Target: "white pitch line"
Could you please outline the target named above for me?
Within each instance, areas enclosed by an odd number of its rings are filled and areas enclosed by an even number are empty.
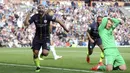
[[[46,69],[50,69],[61,70],[68,71],[81,72],[94,73],[102,73],[104,72],[99,72],[93,71],[83,70],[73,69],[61,68],[48,67],[44,67],[42,66],[40,67]],[[13,66],[23,67],[27,67],[34,68],[35,66],[28,65],[24,65],[14,64],[0,63],[0,65]]]

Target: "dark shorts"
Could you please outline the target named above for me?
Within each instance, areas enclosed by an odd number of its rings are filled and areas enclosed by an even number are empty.
[[[45,38],[41,40],[35,39],[34,37],[32,44],[32,49],[35,50],[40,50],[41,46],[42,48],[43,49],[50,50],[50,38]]]
[[[99,39],[94,39],[94,43],[93,43],[89,41],[88,44],[88,49],[92,49],[96,46],[94,45],[98,45],[98,46],[102,44],[101,38],[97,38]]]

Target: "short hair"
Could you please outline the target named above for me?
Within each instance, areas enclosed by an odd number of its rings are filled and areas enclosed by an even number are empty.
[[[104,18],[101,16],[97,16],[97,20],[99,18]]]
[[[113,21],[109,18],[107,19],[113,23]]]
[[[41,4],[37,5],[40,6],[44,6]]]
[[[39,8],[37,7],[43,6],[44,8],[44,5],[40,4],[36,7]]]

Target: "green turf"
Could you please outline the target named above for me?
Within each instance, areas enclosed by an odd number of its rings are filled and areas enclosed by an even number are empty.
[[[94,53],[91,56],[91,63],[89,64],[87,63],[85,59],[86,59],[86,48],[56,48],[57,54],[58,54],[63,56],[63,58],[58,60],[54,60],[51,51],[50,54],[49,53],[48,57],[44,57],[44,59],[45,60],[41,61],[41,66],[44,68],[42,68],[40,73],[94,73],[96,72],[89,72],[91,67],[92,67],[98,63],[100,54],[100,50],[97,48],[94,49]],[[35,73],[34,71],[35,69],[34,64],[32,58],[32,52],[30,48],[0,48],[0,73],[11,73],[9,72],[14,73]],[[126,62],[127,66],[128,69],[125,71],[113,71],[109,73],[130,73],[130,62],[129,64],[130,60],[129,56],[130,54],[130,49],[128,48],[119,48],[120,51]],[[51,68],[49,67],[58,68],[56,69],[51,69],[45,68],[43,67],[47,67]],[[22,66],[13,66],[9,64],[21,65]],[[65,69],[67,69],[76,69],[72,71],[68,70]],[[27,65],[32,67],[25,67],[23,65]],[[9,65],[2,65],[3,63]],[[81,70],[81,72],[80,71],[74,71],[77,70]],[[84,69],[85,71],[86,72],[82,72]],[[105,73],[107,72],[102,72]]]

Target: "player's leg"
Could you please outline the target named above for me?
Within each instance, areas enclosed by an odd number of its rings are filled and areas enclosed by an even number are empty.
[[[103,64],[104,54],[104,49],[103,48],[101,39],[99,39],[101,38],[97,39],[96,43],[97,41],[97,44],[101,50],[100,58],[99,63],[99,64]]]
[[[105,56],[106,65],[103,65],[99,64],[91,68],[91,70],[95,70],[95,71],[99,70],[104,71],[112,71],[113,69],[113,65],[114,59],[110,56]]]
[[[95,47],[95,42],[93,43],[89,41],[88,44],[88,48],[86,60],[89,64],[90,62],[90,56],[93,52],[93,48]]]
[[[33,59],[36,66],[36,72],[39,72],[40,70],[40,61],[38,57],[39,50],[41,46],[39,43],[35,42],[35,41],[34,39],[32,48],[33,50]]]
[[[56,53],[56,52],[53,40],[53,38],[52,40],[53,36],[54,35],[50,34],[50,39],[51,43],[50,41],[51,46],[50,44],[50,50],[51,50],[55,60],[60,59],[58,58],[62,58],[62,56],[58,56]]]
[[[56,52],[54,45],[51,45],[50,47],[50,51],[51,50],[55,60],[60,59],[58,58],[62,58],[62,56],[57,55]]]
[[[34,71],[39,72],[40,70],[40,61],[38,57],[38,54],[39,50],[33,50],[33,54],[34,62],[36,66],[36,70]]]
[[[103,64],[104,54],[105,53],[101,52],[99,62],[99,64]]]
[[[113,53],[113,50],[109,49],[105,49],[107,50],[104,50],[105,61],[106,65],[103,65],[99,64],[93,67],[92,70],[98,70],[107,71],[105,70],[109,71],[113,70],[113,64],[115,60],[115,55],[111,53]]]
[[[115,60],[113,69],[116,70],[126,70],[127,68],[124,60],[122,56],[119,54],[116,58],[116,62]]]
[[[40,55],[44,56],[48,56],[50,49],[50,40],[51,39],[47,38],[45,39],[44,40],[44,41],[42,45],[42,54]]]
[[[126,64],[122,65],[119,66],[120,70],[124,70],[123,71],[127,69]]]
[[[47,49],[43,49],[42,52],[43,57],[44,56],[48,56],[49,52],[49,50]]]

